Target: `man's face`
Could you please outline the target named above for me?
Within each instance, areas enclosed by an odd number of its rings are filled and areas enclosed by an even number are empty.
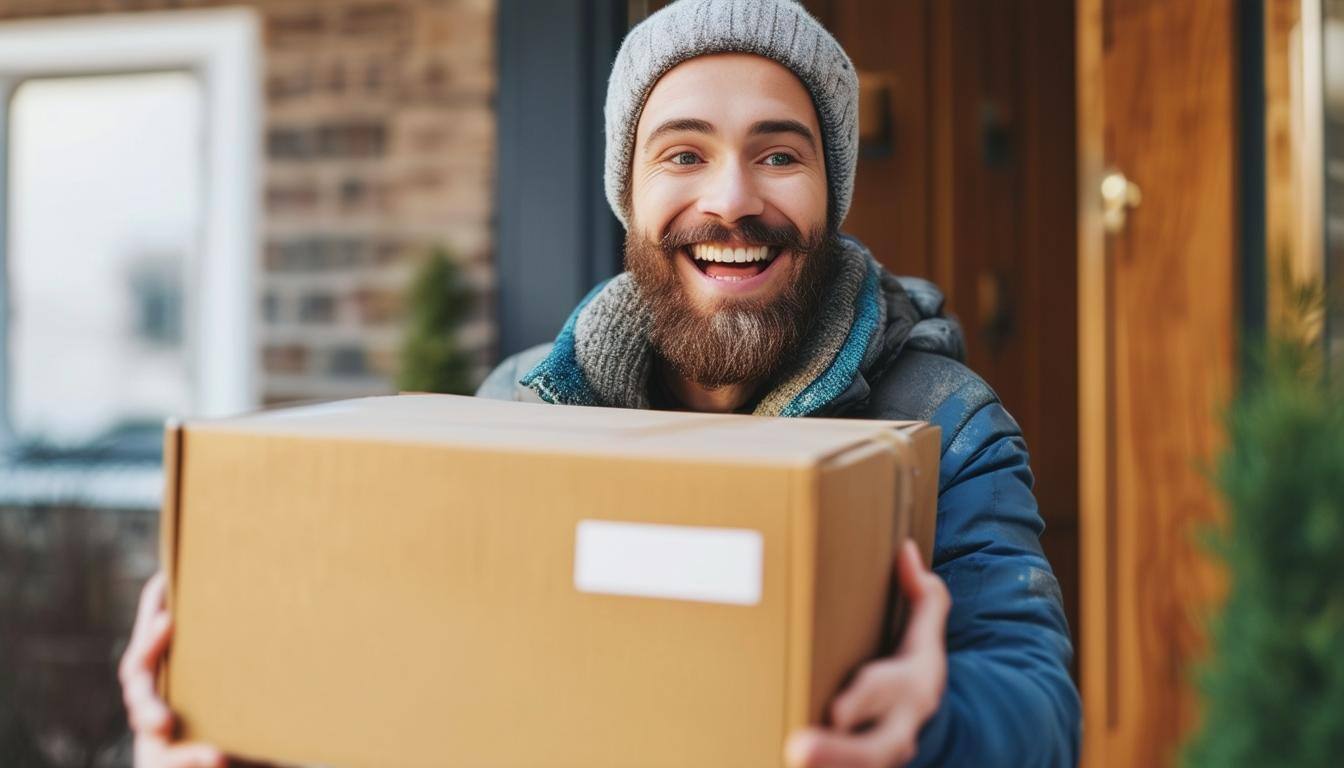
[[[715,387],[760,379],[774,371],[805,332],[834,262],[835,238],[827,226],[827,180],[817,116],[806,88],[790,70],[766,58],[741,53],[696,57],[673,68],[658,81],[648,98],[638,124],[631,171],[631,218],[626,247],[627,266],[653,310],[652,340],[659,353],[682,374],[704,386]]]

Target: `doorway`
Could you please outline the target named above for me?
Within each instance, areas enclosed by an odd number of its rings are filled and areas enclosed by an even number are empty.
[[[1060,583],[1075,649],[1079,649],[1078,462],[1077,183],[1074,4],[1069,0],[1022,0],[874,3],[861,0],[807,0],[806,7],[833,32],[852,58],[860,77],[860,157],[853,204],[843,229],[863,240],[891,272],[929,278],[941,287],[966,334],[969,366],[988,381],[1020,425],[1029,447],[1037,500],[1046,526],[1041,543]]]

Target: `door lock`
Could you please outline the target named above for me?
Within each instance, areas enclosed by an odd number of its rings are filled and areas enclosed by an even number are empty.
[[[1100,192],[1102,200],[1103,224],[1108,234],[1117,234],[1123,231],[1126,223],[1128,211],[1139,206],[1143,196],[1139,187],[1118,170],[1113,170],[1105,174],[1100,185]]]

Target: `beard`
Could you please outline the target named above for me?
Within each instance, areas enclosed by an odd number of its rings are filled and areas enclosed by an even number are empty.
[[[645,237],[633,220],[626,235],[625,264],[651,314],[650,341],[657,356],[682,376],[709,389],[763,380],[778,370],[798,346],[817,315],[821,298],[834,272],[840,248],[837,232],[821,225],[804,237],[794,225],[772,226],[752,216],[731,229],[710,221],[690,229],[670,230],[658,241]],[[721,297],[712,308],[698,308],[676,270],[676,260],[683,249],[698,242],[745,241],[746,246],[767,246],[794,254],[782,290],[773,296],[736,299]]]

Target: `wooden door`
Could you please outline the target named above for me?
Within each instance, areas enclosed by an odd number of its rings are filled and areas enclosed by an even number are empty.
[[[1236,263],[1236,5],[1229,0],[1078,0],[1079,284],[1082,686],[1086,724],[1085,766],[1170,766],[1197,715],[1189,665],[1203,650],[1202,614],[1218,584],[1193,535],[1199,523],[1213,517],[1217,503],[1202,472],[1218,443],[1217,409],[1227,402],[1233,373]],[[1118,232],[1106,234],[1099,190],[1106,169],[1118,169],[1141,190],[1142,199]]]
[[[853,204],[843,229],[867,243],[879,261],[896,274],[926,277],[939,285],[966,331],[969,366],[990,383],[1020,424],[1031,451],[1036,494],[1046,529],[1041,542],[1060,582],[1071,629],[1078,628],[1076,241],[1076,181],[1073,0],[807,0],[806,5],[842,43],[860,74],[860,155]]]

